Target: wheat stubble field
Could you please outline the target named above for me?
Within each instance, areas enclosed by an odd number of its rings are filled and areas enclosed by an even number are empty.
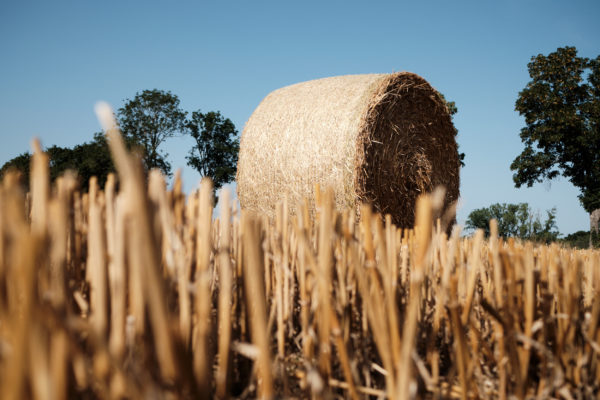
[[[211,184],[205,180],[197,191],[185,197],[178,178],[170,190],[156,171],[145,177],[138,159],[127,153],[115,129],[107,132],[118,172],[103,188],[91,181],[89,194],[78,193],[75,177],[66,175],[49,184],[48,160],[37,144],[32,167],[31,192],[25,195],[15,174],[4,177],[0,192],[0,399],[128,398],[167,399],[188,398],[390,398],[598,398],[600,375],[600,252],[498,240],[493,229],[489,240],[480,232],[464,238],[456,226],[449,238],[438,217],[442,201],[438,193],[418,199],[415,230],[396,229],[389,216],[374,214],[366,204],[358,220],[352,210],[336,212],[331,191],[316,188],[315,215],[311,215],[307,202],[298,205],[299,215],[288,215],[283,203],[273,219],[232,208],[227,192],[220,197],[218,218],[213,217]]]

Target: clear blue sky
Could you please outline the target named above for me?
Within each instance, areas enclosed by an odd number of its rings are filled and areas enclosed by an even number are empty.
[[[563,234],[589,228],[589,219],[577,199],[578,192],[566,179],[515,190],[509,165],[522,148],[518,133],[525,122],[513,109],[517,95],[529,80],[526,66],[532,55],[545,54],[565,45],[576,46],[581,56],[594,57],[600,54],[600,1],[415,1],[409,2],[295,1],[200,2],[123,0],[119,1],[23,2],[0,2],[0,164],[29,149],[30,138],[38,136],[44,145],[72,146],[92,139],[93,133],[100,130],[92,109],[97,100],[106,100],[117,108],[139,91],[156,88],[174,92],[185,110],[219,110],[236,124],[239,131],[264,96],[282,86],[316,78],[347,74],[411,71],[421,75],[459,107],[455,118],[460,149],[466,153],[466,166],[461,173],[462,203],[458,221],[463,221],[471,210],[498,202],[528,202],[539,212],[556,206],[559,229]],[[185,156],[192,142],[187,138],[174,138],[165,146],[174,168],[183,167],[186,191],[196,186],[200,176],[185,166]]]

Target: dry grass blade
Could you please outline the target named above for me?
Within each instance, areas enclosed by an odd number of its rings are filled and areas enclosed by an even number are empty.
[[[87,270],[87,278],[90,283],[90,294],[91,322],[94,333],[99,338],[104,337],[108,322],[107,319],[108,312],[107,307],[107,277],[106,254],[106,241],[102,224],[102,209],[98,199],[99,196],[98,191],[97,181],[94,176],[90,181],[90,189],[89,196],[90,200],[88,221],[89,221],[88,241],[89,245],[88,249]]]
[[[208,343],[211,326],[211,312],[212,296],[210,284],[211,279],[210,256],[212,249],[211,232],[212,210],[212,182],[208,179],[203,179],[200,188],[199,209],[197,226],[196,249],[196,295],[195,299],[196,319],[194,346],[194,371],[200,393],[211,393],[210,377],[212,362],[212,352]]]
[[[48,221],[49,178],[49,159],[47,154],[43,153],[39,140],[35,139],[32,141],[33,155],[31,162],[31,212],[32,230],[39,234],[45,233]]]
[[[222,229],[220,233],[219,250],[219,280],[220,278],[218,313],[218,330],[219,334],[218,351],[218,358],[219,362],[215,377],[216,385],[216,393],[219,398],[226,398],[228,395],[228,380],[231,336],[232,281],[233,279],[230,259],[231,245],[231,210],[230,206],[231,202],[229,190],[225,188],[221,193],[221,210],[220,217]]]
[[[398,369],[398,399],[409,399],[409,389],[412,377],[411,355],[417,333],[418,326],[417,324],[418,312],[421,306],[421,286],[425,278],[424,274],[426,257],[431,239],[432,225],[432,210],[431,199],[427,196],[421,196],[417,202],[416,221],[415,227],[417,235],[416,241],[417,251],[414,269],[411,273],[410,296],[407,313],[404,325],[402,340],[401,360]]]
[[[332,231],[333,193],[329,188],[322,196],[322,202],[320,212],[320,220],[318,260],[318,304],[320,317],[318,321],[319,341],[319,370],[323,378],[327,381],[330,375],[331,351],[330,341],[331,329],[331,317],[332,313],[330,301],[331,294],[332,256]]]
[[[266,308],[262,279],[263,273],[262,257],[260,255],[260,232],[258,224],[252,217],[243,212],[242,217],[244,252],[244,281],[252,340],[259,352],[257,362],[258,398],[263,399],[269,399],[273,397],[273,382],[267,325]]]

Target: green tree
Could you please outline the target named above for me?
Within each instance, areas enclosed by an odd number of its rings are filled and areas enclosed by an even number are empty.
[[[167,159],[168,155],[160,150],[160,146],[168,139],[176,135],[185,133],[186,125],[186,113],[180,107],[180,102],[177,96],[169,92],[153,89],[137,93],[133,99],[127,100],[124,106],[118,110],[118,115],[120,127],[127,141],[134,144],[134,146],[141,150],[144,163],[147,169],[158,168],[167,176],[171,176],[171,166]]]
[[[92,176],[97,176],[99,187],[104,187],[108,174],[116,172],[106,138],[103,133],[96,133],[93,140],[76,146],[71,151],[71,164],[69,168],[67,163],[60,169],[63,171],[68,168],[76,171],[82,187],[84,191],[88,190],[89,181]]]
[[[92,176],[96,176],[101,187],[103,186],[109,173],[115,171],[106,139],[102,133],[97,133],[92,141],[77,145],[72,148],[65,148],[53,145],[45,150],[49,158],[50,179],[53,181],[67,170],[71,170],[77,173],[78,180],[83,191],[88,191],[89,180]],[[4,164],[0,170],[0,176],[4,176],[7,171],[11,169],[15,169],[21,172],[22,180],[26,190],[29,190],[29,176],[31,157],[31,153],[23,153]]]
[[[591,230],[598,230],[598,217],[600,213],[600,56],[592,60],[577,56],[576,47],[564,47],[546,56],[540,54],[532,58],[528,66],[529,74],[532,79],[519,94],[515,108],[525,118],[526,126],[521,129],[520,137],[525,146],[521,154],[511,163],[511,170],[515,171],[513,177],[516,187],[523,185],[531,186],[536,183],[562,175],[580,190],[579,200],[584,208],[590,215]]]
[[[210,112],[204,113],[197,111],[192,113],[191,119],[187,122],[187,127],[190,134],[195,139],[195,144],[186,157],[188,165],[196,169],[201,176],[209,177],[213,180],[215,193],[223,184],[230,182],[235,179],[236,167],[238,158],[239,146],[238,133],[234,125],[228,118],[224,118],[219,112]]]
[[[535,214],[527,203],[511,204],[501,203],[496,203],[488,207],[473,210],[469,215],[466,222],[465,227],[470,230],[481,229],[485,232],[486,236],[490,235],[489,221],[496,218],[498,225],[498,235],[504,238],[513,237],[547,243],[554,241],[558,238],[559,234],[556,224],[556,208],[546,211],[547,219],[542,221],[539,215]]]
[[[20,173],[20,179],[26,191],[30,190],[29,189],[29,183],[30,167],[31,155],[29,152],[25,152],[3,164],[3,165],[0,169],[0,178],[4,178],[5,174],[10,171],[16,171]]]
[[[592,247],[596,248],[600,247],[600,237],[599,233],[580,230],[574,233],[568,235],[559,241],[571,247],[582,249],[589,248],[590,246],[590,235],[592,238]]]

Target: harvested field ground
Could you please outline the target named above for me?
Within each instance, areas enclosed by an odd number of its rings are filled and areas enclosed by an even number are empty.
[[[0,399],[125,398],[396,398],[594,398],[599,395],[600,369],[600,252],[498,240],[494,234],[487,240],[478,231],[473,238],[463,238],[456,228],[449,239],[434,218],[443,201],[435,195],[418,199],[415,230],[399,230],[365,205],[357,222],[353,210],[335,212],[332,192],[317,190],[317,217],[311,221],[306,203],[299,206],[299,217],[289,217],[283,203],[273,220],[231,209],[228,194],[221,196],[219,218],[212,218],[211,184],[205,181],[199,191],[185,198],[179,180],[167,191],[163,178],[154,172],[146,180],[136,159],[128,155],[114,131],[108,133],[119,174],[119,191],[112,177],[102,191],[92,182],[89,194],[77,193],[74,177],[65,176],[49,187],[47,159],[38,149],[33,159],[30,195],[23,194],[13,174],[3,180],[0,195]]]

